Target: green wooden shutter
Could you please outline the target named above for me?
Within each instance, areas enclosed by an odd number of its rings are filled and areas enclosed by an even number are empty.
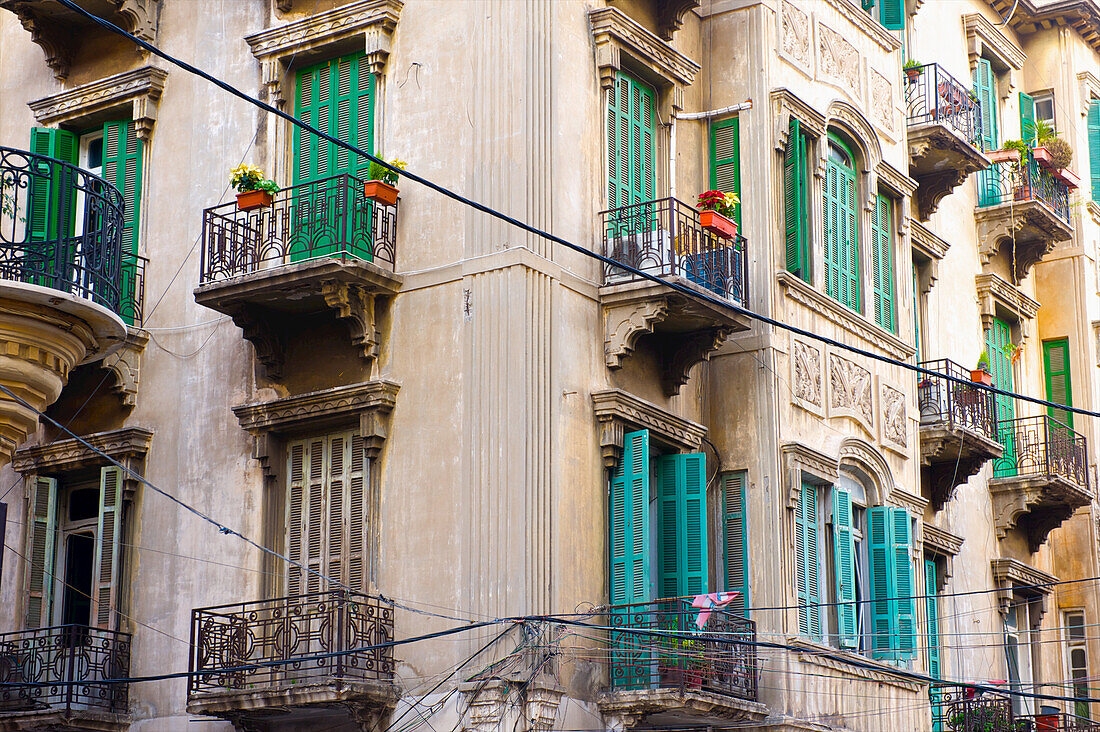
[[[808,282],[811,276],[808,257],[808,210],[806,156],[806,139],[800,129],[800,121],[792,116],[784,157],[785,254],[787,270]]]
[[[928,675],[935,679],[942,679],[942,669],[939,630],[939,614],[938,585],[936,577],[936,562],[927,558],[924,562],[925,574],[926,633],[926,644],[928,651]],[[942,687],[930,685],[929,696],[933,719],[933,732],[943,732],[943,692]]]
[[[833,498],[834,565],[836,581],[838,632],[840,646],[844,648],[858,648],[857,608],[855,602],[855,547],[852,529],[852,508],[850,492],[840,487],[833,487]]]
[[[57,501],[57,486],[56,479],[34,475],[30,480],[31,485],[28,515],[31,520],[28,530],[28,549],[29,565],[27,571],[27,599],[24,626],[28,629],[51,626],[51,620],[55,540]]]
[[[877,506],[868,509],[871,599],[872,654],[874,658],[888,660],[905,660],[913,657],[916,651],[914,589],[911,555],[911,520],[906,509]]]
[[[656,180],[654,163],[656,131],[655,93],[652,88],[625,72],[618,72],[613,87],[608,93],[607,129],[608,151],[608,208],[618,208],[654,200],[655,196]]]
[[[714,123],[711,127],[710,152],[711,167],[710,174],[711,189],[736,193],[740,199],[741,190],[739,164],[739,117],[734,117]],[[735,209],[735,221],[741,226],[741,206],[739,202]]]
[[[611,482],[610,501],[610,602],[615,605],[643,602],[649,600],[650,568],[648,548],[649,526],[649,438],[648,429],[624,434],[624,448],[622,461]]]
[[[821,639],[819,576],[818,562],[817,488],[810,484],[802,483],[796,515],[796,562],[799,634],[812,639]]]
[[[123,480],[122,470],[114,466],[101,468],[100,483],[100,505],[93,577],[92,620],[98,628],[111,630],[116,629],[117,603],[118,594],[116,586],[120,571]]]
[[[894,333],[897,333],[896,303],[894,276],[894,261],[891,211],[893,200],[881,194],[877,195],[872,218],[872,249],[873,293],[875,320],[877,324]]]
[[[286,585],[287,595],[294,596],[302,594],[303,588],[304,573],[300,566],[303,556],[304,505],[306,496],[305,477],[306,441],[296,441],[287,445],[287,487],[288,493],[286,513],[287,538],[286,543],[289,562],[286,569]]]
[[[725,555],[725,591],[740,592],[739,596],[728,605],[731,612],[748,618],[751,606],[750,593],[748,535],[746,503],[746,472],[732,472],[723,474],[722,482],[723,492],[723,531]]]
[[[860,268],[857,223],[856,182],[855,169],[831,159],[827,162],[825,183],[823,189],[823,209],[825,218],[824,255],[826,274],[826,294],[857,312],[860,308]],[[833,140],[833,144],[847,150],[839,141]]]
[[[903,508],[892,508],[892,552],[894,583],[897,597],[895,603],[898,620],[898,635],[895,646],[898,660],[906,660],[914,657],[917,651],[916,628],[915,576],[912,555],[912,522],[907,510]]]
[[[121,272],[121,313],[127,324],[134,325],[135,280],[143,170],[143,143],[136,135],[135,124],[131,121],[106,122],[103,129],[104,150],[103,169],[104,178],[122,194],[124,207],[123,218]]]
[[[657,471],[660,506],[658,511],[657,552],[659,559],[658,591],[663,598],[702,594],[708,590],[706,531],[706,496],[705,457],[702,453],[662,455],[657,462]]]
[[[1033,97],[1020,91],[1019,96],[1019,107],[1021,139],[1030,146],[1034,147],[1037,143],[1035,116],[1035,106]]]
[[[997,117],[997,96],[995,82],[991,65],[987,59],[979,58],[973,73],[974,89],[979,101],[981,118],[980,135],[980,143],[983,150],[988,152],[996,149],[998,144]],[[977,178],[980,205],[989,205],[999,202],[997,170],[994,165],[987,169],[979,171]]]
[[[1100,201],[1100,101],[1094,99],[1089,102],[1087,117],[1087,129],[1091,186],[1093,200]]]
[[[1006,391],[1013,391],[1013,372],[1010,358],[1005,354],[1006,346],[1011,345],[1011,333],[1009,324],[998,318],[994,318],[990,329],[985,330],[985,344],[989,359],[994,385]],[[1016,475],[1016,458],[1014,424],[1010,421],[1015,418],[1014,399],[1010,396],[996,394],[994,400],[998,430],[998,440],[1003,448],[1002,457],[994,461],[994,476],[999,477],[1007,477]]]
[[[887,30],[903,30],[905,26],[905,7],[904,0],[879,0],[880,16],[880,22]]]
[[[1043,341],[1043,358],[1047,400],[1072,407],[1070,364],[1070,359],[1068,347],[1068,338]],[[1047,412],[1049,416],[1072,428],[1073,424],[1073,413],[1066,410],[1061,410],[1048,407]]]
[[[28,189],[26,220],[26,241],[39,243],[28,248],[23,257],[28,282],[48,287],[58,287],[57,277],[68,281],[74,279],[69,269],[73,256],[73,243],[70,238],[74,231],[76,203],[76,189],[70,168],[50,162],[36,162],[32,166]],[[66,130],[47,128],[32,128],[30,152],[76,165],[78,157],[78,145],[76,136]]]

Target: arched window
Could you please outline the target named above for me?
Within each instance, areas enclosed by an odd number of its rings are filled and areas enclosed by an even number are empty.
[[[861,310],[860,257],[857,218],[857,181],[853,154],[851,148],[837,135],[830,133],[828,139],[828,149],[823,193],[825,286],[827,295],[854,310]]]

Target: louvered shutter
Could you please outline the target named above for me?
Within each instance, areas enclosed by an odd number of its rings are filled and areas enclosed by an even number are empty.
[[[143,170],[143,143],[136,135],[135,124],[131,121],[106,122],[103,132],[104,157],[103,162],[104,178],[122,194],[124,207],[123,216],[122,247],[120,287],[122,317],[132,326],[134,321],[136,265]]]
[[[1006,391],[1013,391],[1013,374],[1011,361],[1005,353],[1006,347],[1011,344],[1011,333],[1009,324],[999,318],[994,318],[990,328],[985,331],[985,343],[991,369],[994,385]],[[1002,457],[994,461],[994,474],[997,478],[1016,475],[1015,442],[1014,425],[1012,421],[1015,417],[1014,399],[1010,396],[995,394],[994,400],[998,430],[998,440],[1003,448]]]
[[[808,235],[807,217],[806,174],[806,142],[798,119],[792,117],[784,155],[785,253],[786,269],[806,281],[810,281],[810,273],[806,243]]]
[[[655,160],[656,122],[655,94],[652,88],[629,74],[618,72],[615,83],[608,95],[607,131],[608,149],[608,208],[618,208],[654,200],[656,185]]]
[[[25,627],[29,629],[51,626],[52,599],[57,501],[57,486],[56,479],[34,475],[30,479],[30,502],[28,514],[31,520],[28,529],[28,542],[27,555],[30,561],[27,570],[27,600],[25,616]]]
[[[911,658],[916,654],[914,578],[911,550],[911,520],[907,511],[902,508],[877,506],[868,510],[870,553],[872,628],[872,654],[874,658],[899,661]]]
[[[823,199],[823,209],[825,213],[825,237],[826,293],[849,308],[860,310],[860,274],[858,237],[856,221],[856,179],[854,170],[831,159],[827,163]]]
[[[937,679],[942,678],[942,672],[940,654],[939,627],[939,614],[936,569],[936,562],[927,558],[924,562],[925,576],[925,586],[926,616],[927,626],[926,630],[928,654],[928,675]]]
[[[1089,159],[1092,199],[1100,202],[1100,101],[1094,99],[1089,102],[1087,117],[1087,132],[1089,152]]]
[[[879,0],[880,16],[879,20],[883,27],[889,30],[904,30],[905,24],[905,7],[904,0]]]
[[[93,575],[92,620],[97,627],[109,630],[116,629],[117,595],[116,583],[120,572],[123,477],[122,470],[114,466],[101,468],[100,485],[100,505]]]
[[[347,522],[347,545],[348,571],[347,584],[351,590],[365,592],[369,585],[368,566],[370,559],[370,529],[367,523],[367,518],[370,514],[369,508],[367,464],[364,439],[358,435],[351,435],[349,439],[350,447],[350,455],[348,459],[347,490],[348,517]]]
[[[649,526],[649,438],[648,429],[624,434],[624,446],[622,462],[611,482],[610,509],[610,603],[616,605],[644,602],[649,599],[650,572],[648,546]]]
[[[734,117],[713,124],[711,128],[710,151],[711,168],[710,174],[711,189],[736,193],[740,198],[739,143],[739,119]],[[737,204],[734,218],[740,227],[741,221],[741,203]]]
[[[306,500],[303,519],[305,523],[303,535],[305,565],[310,571],[305,576],[305,588],[307,593],[315,593],[328,588],[322,587],[321,577],[327,572],[326,561],[325,510],[326,476],[326,440],[322,438],[314,438],[307,443],[306,462]]]
[[[844,648],[858,648],[857,612],[855,590],[855,574],[854,539],[852,531],[852,506],[850,492],[840,487],[833,487],[834,570],[836,583],[838,634],[840,646]]]
[[[36,161],[31,166],[28,188],[26,219],[26,240],[37,244],[29,247],[23,256],[24,268],[29,283],[50,287],[59,287],[58,277],[69,282],[74,279],[71,269],[73,254],[73,244],[70,238],[75,230],[76,190],[72,169],[52,162]],[[78,144],[76,136],[66,130],[47,128],[32,128],[30,152],[76,165],[78,157]]]
[[[287,567],[287,595],[292,596],[303,594],[303,571],[300,566],[303,560],[304,518],[304,507],[306,499],[305,464],[307,447],[307,441],[297,441],[287,445],[287,459],[288,493],[286,520],[287,532],[287,556],[290,561]]]
[[[1021,139],[1030,146],[1034,147],[1037,143],[1037,139],[1035,117],[1035,106],[1033,97],[1027,94],[1021,92],[1019,95],[1019,106]]]
[[[332,135],[331,119],[333,60],[298,71],[296,79],[296,118]],[[295,125],[293,135],[295,157],[294,186],[329,177],[332,173],[331,152],[332,144]]]
[[[913,658],[917,653],[916,630],[915,576],[912,555],[912,521],[906,508],[892,508],[892,558],[894,566],[895,587],[897,592],[896,609],[898,620],[898,635],[896,645],[898,660],[907,660]]]
[[[873,294],[875,317],[876,323],[891,332],[897,333],[895,295],[893,241],[891,222],[892,199],[878,193],[872,216],[872,248]]]
[[[656,462],[654,477],[657,483],[658,500],[657,529],[656,533],[657,543],[656,551],[658,574],[658,596],[664,598],[676,597],[687,593],[680,592],[681,582],[681,561],[678,538],[681,527],[679,518],[680,508],[679,488],[682,480],[677,474],[679,466],[675,455],[662,455]]]
[[[680,498],[680,548],[682,581],[678,595],[693,595],[705,593],[709,590],[708,572],[706,474],[705,453],[690,453],[675,455],[678,465],[678,491]]]
[[[1068,338],[1043,341],[1043,356],[1046,385],[1046,400],[1072,407],[1070,366],[1069,361]],[[1073,413],[1066,410],[1061,410],[1048,407],[1047,411],[1048,415],[1069,427],[1073,428]]]
[[[821,635],[818,557],[817,487],[803,482],[800,493],[799,502],[796,512],[796,566],[797,582],[799,634],[812,639],[820,639]]]
[[[997,97],[992,67],[987,59],[979,58],[973,73],[974,89],[979,102],[980,112],[980,143],[983,150],[988,152],[997,148],[998,141],[997,126]],[[996,166],[978,172],[977,181],[980,205],[989,205],[998,202],[998,183]]]
[[[350,441],[347,435],[333,435],[327,442],[329,456],[328,465],[328,481],[324,488],[323,498],[327,505],[325,568],[324,572],[326,576],[346,584],[342,569],[344,562],[345,536],[347,525],[345,516],[347,477],[346,473],[350,460]]]
[[[746,507],[746,474],[742,472],[724,473],[722,478],[723,510],[723,526],[725,557],[725,590],[741,593],[729,606],[730,611],[736,614],[748,617],[751,606],[750,593],[748,539]]]

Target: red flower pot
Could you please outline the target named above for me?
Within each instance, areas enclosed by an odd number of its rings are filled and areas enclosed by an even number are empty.
[[[1015,149],[1003,149],[986,152],[986,154],[993,163],[1014,162],[1019,162],[1021,158],[1020,151]]]
[[[1052,159],[1051,154],[1044,146],[1039,146],[1032,149],[1032,154],[1035,160],[1041,165],[1046,168],[1050,168]]]
[[[371,180],[364,183],[364,193],[365,197],[385,206],[392,206],[397,203],[399,190],[397,188],[378,180]]]
[[[919,78],[921,74],[922,70],[919,66],[914,68],[910,68],[904,69],[905,73],[910,84],[915,83]]]
[[[986,386],[992,386],[992,375],[983,369],[975,369],[970,371],[972,382],[982,384]]]
[[[737,224],[726,217],[714,211],[704,211],[700,213],[700,223],[703,228],[721,238],[726,239],[730,239],[737,236]]]
[[[237,208],[242,211],[247,211],[266,206],[272,205],[273,201],[273,194],[269,192],[261,190],[249,191],[237,193]]]

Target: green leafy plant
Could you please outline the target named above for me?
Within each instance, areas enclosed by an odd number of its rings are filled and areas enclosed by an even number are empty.
[[[739,202],[739,198],[736,193],[714,190],[710,190],[698,195],[698,199],[697,208],[701,211],[714,211],[728,218],[734,218],[736,213],[736,207]]]
[[[373,160],[368,167],[368,178],[371,180],[376,180],[391,186],[396,185],[399,177],[399,173]],[[396,159],[388,161],[390,165],[400,170],[405,170],[407,163]]]
[[[1034,125],[1036,141],[1038,145],[1045,145],[1055,138],[1055,132],[1048,122],[1040,119],[1035,121]]]
[[[904,63],[903,68],[905,70],[918,68],[923,65],[923,64],[915,59],[909,59]]]
[[[1050,154],[1052,167],[1059,169],[1068,168],[1072,162],[1073,156],[1073,151],[1071,146],[1063,139],[1058,137],[1054,137],[1044,142],[1044,146]]]
[[[984,371],[989,372],[990,368],[989,361],[989,355],[987,350],[983,350],[980,355],[977,364],[976,369]]]
[[[15,180],[9,180],[0,178],[0,215],[7,217],[15,217],[17,210],[16,193],[15,195],[16,185]],[[22,216],[17,218],[21,222],[25,220]]]
[[[279,192],[279,186],[272,180],[265,178],[262,169],[251,165],[242,163],[231,170],[231,184],[240,193],[259,190],[271,193]]]

